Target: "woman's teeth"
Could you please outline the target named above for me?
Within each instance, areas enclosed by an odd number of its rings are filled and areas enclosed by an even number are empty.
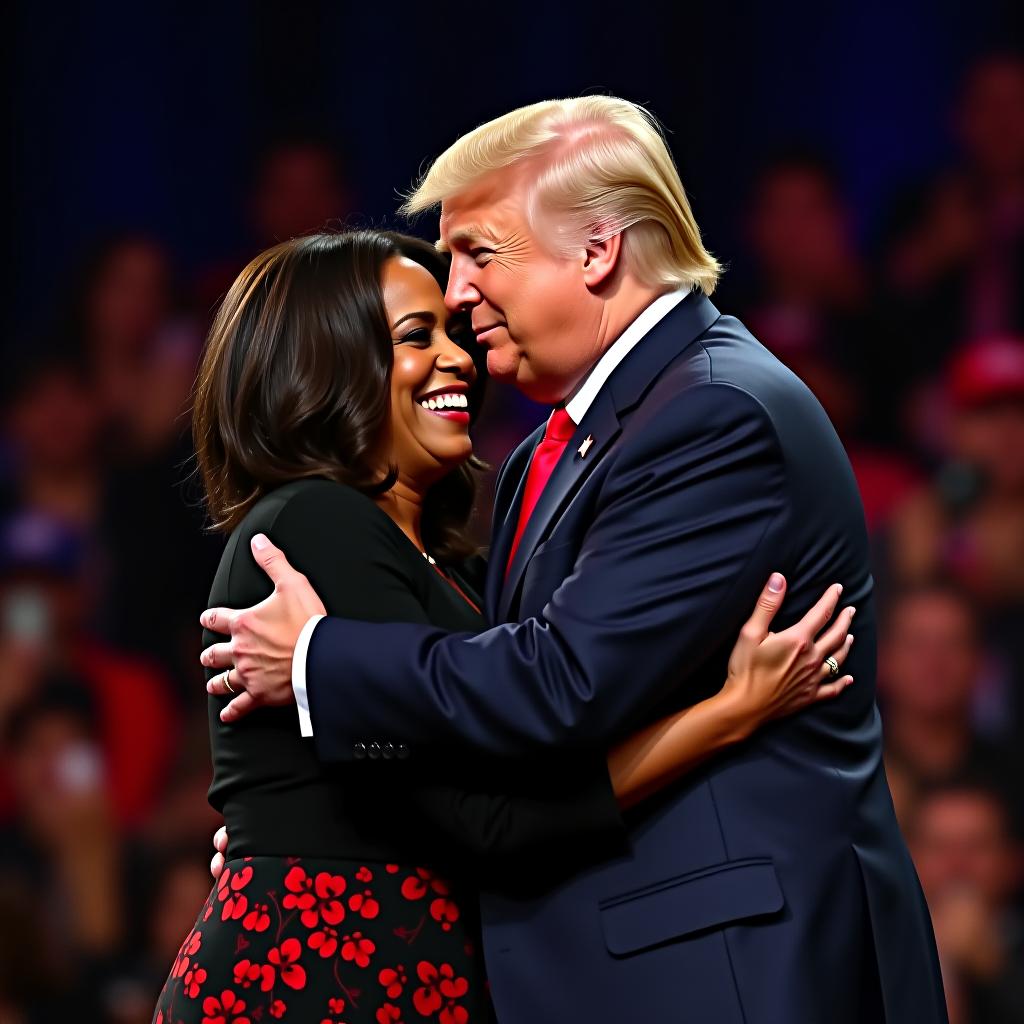
[[[466,394],[447,394],[439,395],[419,401],[422,407],[431,411],[447,409],[454,409],[463,410],[468,409],[468,399]]]

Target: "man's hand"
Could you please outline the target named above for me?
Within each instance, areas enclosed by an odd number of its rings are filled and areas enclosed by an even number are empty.
[[[251,538],[253,557],[274,583],[274,592],[260,604],[244,610],[221,608],[207,609],[200,618],[202,625],[210,630],[230,635],[231,642],[215,644],[203,651],[200,660],[205,667],[230,670],[230,678],[226,680],[227,672],[214,677],[206,685],[210,694],[223,696],[237,694],[221,711],[220,717],[223,722],[234,721],[260,706],[279,706],[293,703],[294,697],[291,682],[293,652],[302,628],[312,616],[326,614],[325,608],[305,577],[290,566],[283,553],[262,533]]]
[[[210,872],[215,881],[219,879],[225,867],[225,856],[228,845],[228,835],[226,826],[220,826],[214,835],[213,840],[213,845],[216,851],[213,856],[210,863]]]

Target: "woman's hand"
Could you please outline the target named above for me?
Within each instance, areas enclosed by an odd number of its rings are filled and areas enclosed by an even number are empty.
[[[842,592],[839,584],[829,587],[817,603],[799,622],[778,634],[769,631],[772,620],[783,602],[786,591],[786,578],[775,572],[762,592],[754,612],[743,627],[730,657],[723,695],[733,700],[743,721],[748,724],[751,732],[766,721],[790,715],[812,704],[838,696],[853,680],[852,676],[835,677],[825,661],[830,655],[840,667],[851,649],[853,638],[849,631],[855,611],[852,607],[844,608],[830,625]]]
[[[834,657],[837,667],[845,661],[852,644],[849,628],[855,609],[845,608],[830,627],[822,632],[833,616],[843,589],[838,585],[831,586],[819,602],[795,625],[775,635],[768,629],[786,594],[786,579],[776,572],[765,587],[732,652],[725,684],[717,694],[646,726],[614,746],[608,755],[609,775],[621,808],[629,808],[682,776],[715,755],[746,739],[767,720],[788,715],[819,701],[834,698],[853,681],[851,675],[833,679],[825,658]]]

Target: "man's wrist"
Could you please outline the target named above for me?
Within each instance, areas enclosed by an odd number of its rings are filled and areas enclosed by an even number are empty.
[[[299,717],[300,733],[303,737],[313,737],[313,726],[309,706],[306,672],[306,664],[309,645],[316,626],[326,616],[322,615],[313,615],[304,625],[297,640],[292,659],[292,686]]]

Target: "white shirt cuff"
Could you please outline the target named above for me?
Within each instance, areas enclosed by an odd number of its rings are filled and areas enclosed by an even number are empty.
[[[319,621],[326,616],[314,615],[307,621],[299,635],[293,654],[292,667],[292,685],[299,717],[301,736],[306,737],[313,737],[313,729],[309,706],[306,682],[306,664],[309,645],[315,628]]]

